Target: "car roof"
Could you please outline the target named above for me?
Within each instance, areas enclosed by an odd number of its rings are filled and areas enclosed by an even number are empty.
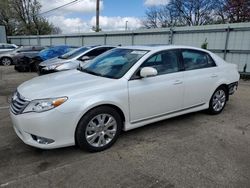
[[[112,45],[114,46],[110,45],[97,45],[95,46],[91,46],[94,48],[107,47],[111,47],[116,48],[114,47],[118,47],[120,46],[116,46]]]
[[[200,48],[188,46],[182,45],[141,45],[139,46],[125,46],[119,47],[117,48],[128,49],[138,50],[155,51],[167,50],[174,49],[189,49],[198,50],[206,52],[210,52],[208,51]]]

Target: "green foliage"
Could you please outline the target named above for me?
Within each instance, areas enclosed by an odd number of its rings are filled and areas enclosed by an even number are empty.
[[[201,46],[202,49],[207,49],[208,47],[207,37]]]
[[[6,27],[7,35],[35,35],[40,34],[38,35],[53,34],[57,34],[61,32],[61,30],[53,25],[54,24],[49,23],[47,19],[46,19],[40,15],[41,4],[36,0],[1,0],[0,3],[0,24],[5,26]]]

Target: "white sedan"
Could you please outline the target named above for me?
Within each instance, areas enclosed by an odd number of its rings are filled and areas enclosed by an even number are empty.
[[[229,95],[234,93],[238,86],[239,76],[236,65],[228,63],[216,55],[208,51],[196,48],[183,46],[133,46],[129,47],[120,47],[104,53],[77,70],[72,70],[34,78],[20,85],[12,98],[10,113],[14,129],[17,135],[27,144],[38,148],[49,149],[75,145],[90,151],[101,151],[110,147],[117,139],[122,129],[126,131],[165,119],[184,114],[207,109],[210,114],[219,114],[224,108],[229,99]]]

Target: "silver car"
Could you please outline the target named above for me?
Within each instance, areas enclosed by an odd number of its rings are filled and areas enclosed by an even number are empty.
[[[14,49],[18,48],[18,46],[14,44],[0,43],[0,53],[8,51],[16,50]]]
[[[47,74],[55,72],[73,69],[76,69],[79,65],[82,62],[90,60],[103,53],[111,49],[115,48],[115,46],[108,46],[104,45],[106,46],[87,46],[78,48],[58,57],[47,60],[40,63],[39,66],[38,71],[39,75]]]
[[[16,65],[21,59],[21,58],[25,57],[30,58],[34,57],[45,47],[37,46],[26,46],[24,47],[20,47],[15,49],[11,51],[8,51],[0,53],[0,64],[6,66],[10,66],[8,65],[14,64]]]

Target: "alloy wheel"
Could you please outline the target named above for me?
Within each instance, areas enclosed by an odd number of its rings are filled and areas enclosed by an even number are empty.
[[[111,142],[115,136],[117,131],[117,123],[114,117],[108,114],[100,114],[91,119],[86,127],[85,136],[87,141],[91,146],[96,147],[101,147],[105,146]]]
[[[11,64],[11,59],[7,58],[3,58],[1,62],[2,62],[2,65],[6,66],[10,66]]]
[[[226,102],[226,95],[224,91],[225,90],[220,90],[216,91],[216,92],[213,97],[212,105],[213,109],[217,112],[221,111],[224,107]]]

